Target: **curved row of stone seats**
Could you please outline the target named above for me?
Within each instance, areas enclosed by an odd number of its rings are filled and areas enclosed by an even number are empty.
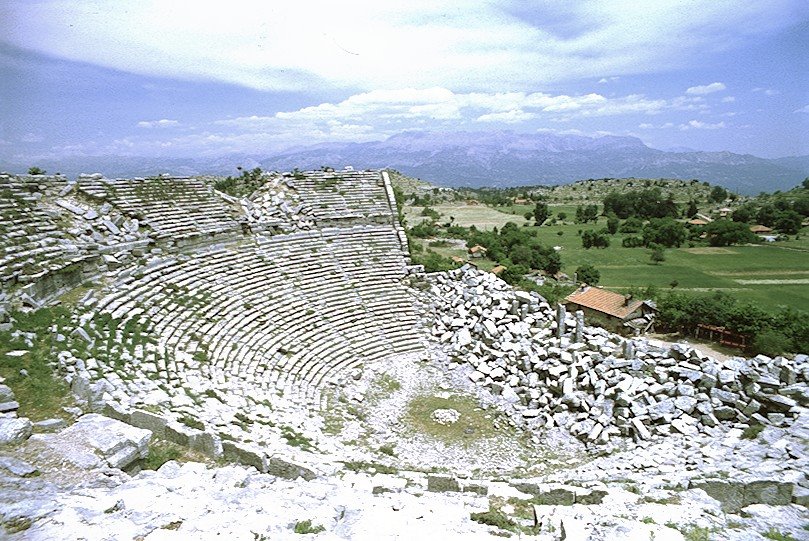
[[[351,219],[375,217],[382,217],[390,221],[395,212],[390,206],[383,180],[379,171],[312,171],[296,175],[288,182],[295,190],[300,200],[305,203],[311,214],[317,221],[328,220]]]
[[[21,282],[33,281],[45,274],[86,258],[87,256],[67,233],[59,227],[52,213],[40,203],[47,185],[53,182],[53,177],[21,177],[9,175],[0,175],[0,280],[5,281],[16,279]]]
[[[212,371],[248,381],[265,389],[280,389],[294,398],[323,406],[322,388],[347,370],[365,363],[380,361],[394,354],[421,350],[423,346],[416,313],[401,278],[405,275],[405,261],[393,226],[366,226],[335,228],[268,237],[256,237],[256,241],[209,249],[191,256],[181,255],[148,265],[135,275],[123,278],[114,286],[116,291],[100,299],[94,310],[122,320],[117,328],[126,328],[130,321],[156,339],[156,360],[147,359],[139,368],[173,384],[184,381],[190,373]]]
[[[109,202],[126,214],[140,219],[152,228],[157,238],[181,238],[239,230],[240,226],[232,216],[230,207],[214,190],[201,181],[193,178],[177,177],[158,177],[142,179],[120,179],[112,180],[96,177],[80,176],[78,180],[79,191],[86,195]]]

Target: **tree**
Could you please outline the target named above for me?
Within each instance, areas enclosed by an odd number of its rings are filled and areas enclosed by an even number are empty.
[[[644,242],[642,238],[635,236],[627,236],[622,241],[622,247],[633,248],[643,246]]]
[[[773,205],[767,204],[760,207],[756,217],[757,221],[761,224],[770,227],[774,226],[778,211]]]
[[[758,241],[758,239],[749,229],[748,225],[744,223],[722,220],[717,220],[705,226],[705,231],[708,235],[708,241],[711,246],[725,246]]]
[[[643,238],[646,245],[651,247],[652,243],[668,247],[679,247],[685,240],[687,232],[682,223],[678,222],[671,218],[653,218],[643,227]]]
[[[756,215],[757,211],[755,207],[751,205],[743,205],[732,212],[731,218],[734,222],[749,223],[753,220]]]
[[[598,205],[589,205],[585,206],[579,205],[576,210],[576,217],[575,219],[576,223],[587,223],[591,221],[595,222],[598,218]]]
[[[809,177],[806,177],[802,183],[803,190],[804,189],[809,190]]]
[[[619,231],[623,233],[636,233],[641,231],[643,227],[643,222],[641,219],[634,217],[630,217],[623,222],[619,228]]]
[[[786,210],[778,213],[774,225],[777,230],[785,234],[797,234],[801,227],[802,223],[802,216],[793,210]]]
[[[663,248],[660,246],[654,246],[651,253],[650,257],[651,261],[655,264],[659,264],[665,260],[665,254]]]
[[[690,200],[686,212],[685,217],[692,218],[698,213],[698,208],[695,201],[694,200]]]
[[[617,232],[620,221],[617,217],[613,216],[608,218],[607,225],[607,229],[610,234],[613,235]]]
[[[720,186],[714,186],[710,193],[709,197],[709,201],[718,203],[723,201],[728,198],[728,194],[727,190]]]
[[[33,166],[29,168],[28,173],[30,175],[42,175],[46,174],[46,171],[36,166]]]
[[[587,230],[582,233],[582,244],[585,249],[588,249],[592,247],[601,248],[607,248],[610,244],[609,238],[604,233],[591,230]]]
[[[597,285],[600,280],[600,272],[593,266],[589,264],[587,264],[577,267],[576,271],[577,280],[581,283],[585,283],[589,285]]]
[[[533,211],[533,214],[536,225],[539,226],[546,221],[550,214],[547,204],[543,202],[537,202]]]

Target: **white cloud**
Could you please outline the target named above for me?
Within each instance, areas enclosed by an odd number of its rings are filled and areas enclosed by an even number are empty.
[[[475,119],[480,122],[492,122],[515,123],[521,122],[535,118],[535,114],[526,112],[521,110],[512,110],[510,111],[484,114]]]
[[[702,85],[690,87],[686,90],[686,94],[693,95],[703,95],[725,90],[726,88],[725,84],[719,82],[715,82],[707,85]]]
[[[762,93],[767,96],[773,96],[778,94],[781,93],[777,90],[769,88],[757,87],[756,87],[752,89],[752,92],[757,93]]]
[[[736,98],[733,96],[726,96],[721,99],[721,102],[726,103],[731,103],[736,101]]]
[[[162,128],[178,126],[180,122],[176,120],[164,119],[154,121],[139,121],[136,125],[140,128],[145,128],[149,129],[156,128]]]
[[[239,126],[244,129],[264,129],[267,123],[279,120],[302,122],[323,122],[330,119],[349,121],[358,118],[370,123],[405,122],[419,120],[434,122],[453,122],[465,120],[488,122],[519,123],[541,117],[564,121],[577,118],[641,114],[656,114],[668,109],[693,109],[697,107],[689,100],[650,99],[638,94],[611,98],[595,93],[578,95],[512,92],[506,93],[456,93],[447,89],[435,87],[427,89],[378,90],[357,94],[337,103],[324,103],[291,111],[281,111],[270,117],[242,117],[217,121],[223,125]]]
[[[654,128],[654,125],[652,124],[646,123],[642,123],[637,126],[641,129],[650,129]]]
[[[809,113],[809,105],[807,105],[794,111],[796,113]]]
[[[599,79],[598,83],[601,84],[605,84],[607,83],[616,81],[620,79],[621,78],[617,76],[613,76],[611,77],[606,77]]]
[[[686,124],[681,124],[680,127],[681,130],[695,129],[710,130],[722,129],[726,127],[724,120],[717,123],[708,123],[697,120],[691,120]]]
[[[774,0],[767,2],[713,2],[700,4],[699,9],[685,9],[681,0],[661,0],[639,7],[624,0],[561,3],[548,1],[534,11],[554,13],[544,23],[535,16],[521,18],[514,4],[479,0],[436,2],[425,0],[394,3],[347,0],[340,2],[268,2],[264,0],[232,0],[225,9],[213,2],[160,2],[156,0],[119,0],[113,3],[100,0],[44,0],[36,2],[5,3],[0,9],[1,19],[14,22],[4,26],[4,39],[13,45],[52,56],[153,76],[200,80],[217,80],[264,90],[309,90],[314,85],[352,89],[442,86],[461,90],[534,89],[551,82],[590,77],[592,73],[652,73],[700,63],[710,54],[738,47],[759,35],[767,35],[794,24],[794,1]],[[558,32],[556,21],[563,20],[577,32]]]

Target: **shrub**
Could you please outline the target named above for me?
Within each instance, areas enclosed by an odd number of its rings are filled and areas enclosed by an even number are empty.
[[[771,356],[778,355],[790,349],[790,339],[782,333],[776,330],[770,329],[766,329],[757,334],[753,342],[752,348],[754,353],[759,353]]]
[[[296,522],[294,529],[294,533],[299,534],[316,534],[325,531],[325,527],[321,525],[317,525],[313,526],[311,518],[305,520]]]
[[[470,518],[474,521],[483,524],[494,526],[501,529],[513,531],[517,529],[517,524],[502,512],[498,510],[488,510],[490,511],[483,512],[471,513]]]
[[[622,247],[632,248],[639,247],[643,246],[644,242],[642,238],[634,236],[625,237],[622,241]]]
[[[590,285],[597,285],[600,280],[600,272],[592,265],[587,264],[585,265],[579,266],[576,270],[577,279],[579,282],[586,283]]]
[[[582,245],[586,250],[592,247],[599,248],[607,248],[610,244],[609,238],[604,233],[591,230],[587,230],[582,233]]]

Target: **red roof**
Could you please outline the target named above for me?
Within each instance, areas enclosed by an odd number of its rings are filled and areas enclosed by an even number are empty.
[[[627,303],[624,295],[595,287],[587,286],[583,286],[565,298],[565,302],[574,303],[578,305],[622,319],[624,319],[639,308],[644,301],[638,300],[631,300]]]

